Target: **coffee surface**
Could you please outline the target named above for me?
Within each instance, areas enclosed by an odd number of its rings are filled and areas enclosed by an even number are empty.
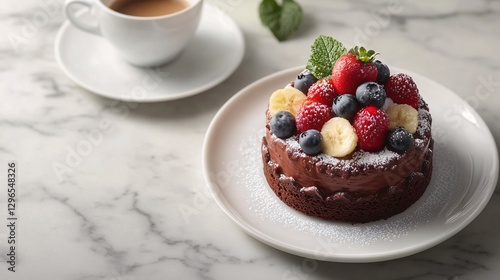
[[[189,4],[184,0],[114,0],[109,7],[113,10],[126,15],[146,17],[159,16],[166,15],[178,12],[188,7]]]

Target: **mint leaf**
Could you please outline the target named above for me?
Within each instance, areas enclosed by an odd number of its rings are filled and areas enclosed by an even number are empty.
[[[262,24],[268,27],[274,35],[279,41],[285,41],[292,33],[298,29],[302,19],[302,8],[293,0],[283,0],[283,4],[281,6],[274,0],[263,0],[259,7],[259,13]]]
[[[333,67],[338,58],[342,55],[346,53],[346,49],[342,43],[328,36],[320,35],[314,42],[311,48],[311,54],[306,68],[318,79],[322,79],[327,77],[331,75]]]

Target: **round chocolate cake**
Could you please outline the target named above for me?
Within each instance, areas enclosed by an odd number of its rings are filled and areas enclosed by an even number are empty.
[[[314,216],[329,220],[335,220],[353,223],[364,223],[381,219],[386,219],[405,210],[421,197],[428,185],[432,175],[433,141],[431,134],[431,125],[432,119],[426,104],[421,100],[419,110],[419,123],[416,134],[414,145],[403,154],[396,153],[386,148],[377,152],[356,151],[346,158],[335,158],[325,154],[310,156],[303,152],[298,142],[298,135],[283,140],[275,136],[270,130],[269,123],[270,117],[267,113],[266,134],[262,141],[262,156],[264,164],[264,173],[269,185],[276,195],[287,205],[309,216]]]
[[[388,67],[379,61],[373,61],[375,52],[357,48],[339,56],[334,62],[331,76],[307,70],[299,74],[296,80],[286,87],[271,94],[266,114],[266,133],[262,140],[262,154],[264,174],[271,189],[287,205],[307,215],[329,220],[343,221],[351,223],[364,223],[388,218],[405,210],[420,198],[429,184],[432,172],[433,142],[431,131],[432,118],[427,104],[418,92],[418,88],[411,77],[402,73],[391,75]]]

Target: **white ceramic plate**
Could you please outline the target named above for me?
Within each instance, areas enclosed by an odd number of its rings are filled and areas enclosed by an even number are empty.
[[[425,250],[447,239],[468,225],[483,209],[494,191],[498,177],[498,155],[496,145],[488,128],[478,114],[458,96],[446,88],[423,76],[393,67],[392,72],[405,72],[412,76],[419,87],[421,93],[430,106],[433,117],[433,136],[435,140],[434,167],[431,183],[421,199],[404,212],[385,220],[357,225],[322,220],[306,216],[288,207],[276,197],[265,181],[260,150],[261,139],[264,134],[265,112],[269,96],[275,90],[282,87],[292,80],[303,68],[299,67],[280,72],[262,79],[246,87],[227,102],[216,115],[208,130],[204,144],[203,167],[208,186],[219,206],[240,226],[253,237],[275,248],[301,256],[321,260],[343,262],[372,262],[399,258]]]
[[[197,94],[213,87],[222,82],[234,72],[242,60],[244,53],[244,39],[240,29],[230,17],[220,10],[208,4],[204,4],[200,25],[191,43],[175,61],[158,68],[138,68],[129,64],[101,37],[84,32],[76,28],[67,21],[62,25],[56,37],[55,48],[56,59],[65,74],[75,82],[87,90],[109,98],[126,101],[143,102],[157,102],[178,99]],[[89,17],[87,11],[82,11],[80,17]]]

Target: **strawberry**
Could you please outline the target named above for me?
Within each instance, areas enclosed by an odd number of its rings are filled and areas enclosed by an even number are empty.
[[[366,151],[378,151],[383,147],[385,143],[386,135],[389,129],[389,120],[387,115],[384,111],[373,106],[367,106],[362,109],[357,113],[355,117],[353,126],[355,130],[358,137],[358,146],[362,149]]]
[[[416,109],[418,108],[419,96],[419,91],[416,84],[410,76],[406,74],[402,73],[391,75],[384,86],[386,93],[387,97],[391,98],[394,103],[401,104],[406,104],[411,106]]]
[[[335,91],[339,94],[355,94],[357,87],[366,82],[375,82],[377,79],[378,71],[376,65],[372,62],[377,54],[372,50],[367,51],[364,47],[355,47],[346,54],[339,57],[334,66],[332,72],[332,78]]]
[[[298,111],[296,119],[297,131],[298,135],[299,134],[306,131],[310,129],[314,129],[320,131],[325,123],[333,117],[330,106],[309,100],[306,99]]]
[[[308,90],[307,99],[323,104],[330,106],[332,105],[334,99],[337,95],[335,92],[332,79],[328,78],[320,80],[313,84]]]

